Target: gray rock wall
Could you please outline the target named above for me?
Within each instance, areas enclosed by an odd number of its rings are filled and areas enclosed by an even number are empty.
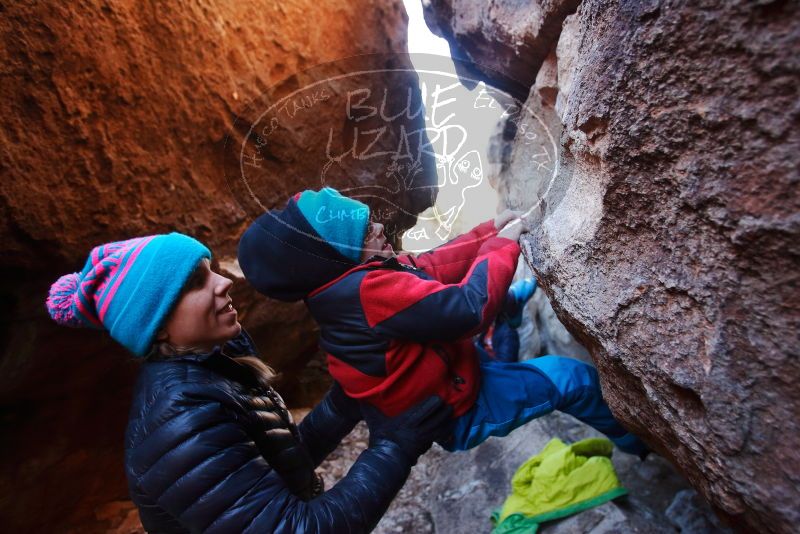
[[[516,130],[497,183],[509,206],[531,209],[529,220],[537,227],[526,239],[524,253],[562,322],[590,350],[615,415],[682,470],[697,489],[738,529],[771,532],[793,532],[800,517],[800,437],[799,338],[800,196],[798,192],[800,29],[797,2],[698,2],[585,0],[563,24],[559,39],[543,44],[548,53],[528,96],[525,112],[515,119]],[[499,68],[490,57],[469,49],[472,60]],[[533,142],[520,132],[524,123],[540,135]],[[453,17],[470,21],[456,6]],[[454,33],[452,47],[462,46],[462,39]],[[509,33],[494,28],[492,35]],[[547,135],[557,140],[549,147]]]

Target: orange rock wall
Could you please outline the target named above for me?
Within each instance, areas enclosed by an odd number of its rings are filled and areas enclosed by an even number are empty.
[[[248,214],[231,192],[224,173],[224,142],[236,117],[245,111],[248,103],[285,78],[319,64],[361,54],[401,52],[405,52],[406,16],[401,1],[310,2],[305,0],[214,2],[17,2],[0,5],[0,175],[0,242],[2,246],[0,293],[0,387],[2,451],[0,458],[0,522],[8,532],[98,532],[125,527],[132,522],[123,470],[123,433],[137,364],[102,333],[59,328],[47,317],[43,303],[50,283],[60,274],[80,268],[91,246],[110,240],[174,230],[193,234],[231,261],[239,234],[248,223]],[[293,353],[307,356],[316,348],[312,322],[302,306],[270,307],[262,302],[243,305],[245,326],[256,330],[263,351],[290,360]],[[294,156],[271,168],[270,180],[260,185],[274,188],[276,201],[293,191],[319,184],[288,171],[303,157],[303,146],[296,147]],[[242,300],[256,299],[240,279],[234,292]]]
[[[141,233],[180,229],[215,246],[228,245],[246,223],[244,211],[231,198],[221,168],[222,146],[233,118],[253,99],[290,74],[323,63],[352,55],[405,50],[405,13],[400,1],[314,2],[290,0],[278,2],[211,2],[189,3],[97,2],[77,6],[68,3],[44,2],[7,6],[0,25],[3,40],[0,133],[3,186],[1,193],[3,265],[41,268],[44,261],[65,265],[83,261],[88,245]],[[305,185],[280,183],[286,189]]]

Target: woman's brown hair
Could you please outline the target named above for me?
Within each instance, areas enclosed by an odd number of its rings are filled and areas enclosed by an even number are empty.
[[[259,358],[254,355],[248,355],[235,357],[232,359],[249,370],[253,378],[261,386],[265,388],[270,388],[277,375],[274,370]]]

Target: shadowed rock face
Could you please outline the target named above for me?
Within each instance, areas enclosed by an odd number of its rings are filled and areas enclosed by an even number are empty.
[[[533,209],[529,219],[538,225],[525,242],[525,254],[563,323],[590,349],[615,415],[679,467],[699,491],[738,528],[774,532],[793,532],[800,517],[800,424],[800,388],[798,266],[800,262],[800,197],[798,190],[800,32],[796,2],[705,2],[703,6],[669,1],[633,2],[586,0],[564,24],[559,39],[546,45],[550,54],[531,89],[524,112],[509,128],[518,132],[502,152],[508,155],[497,184],[510,206]],[[550,174],[540,172],[518,125],[537,119],[541,132],[558,138],[557,168]],[[470,57],[479,64],[492,59],[472,51]],[[554,194],[540,201],[547,182]],[[455,19],[472,19],[454,10]],[[457,33],[453,46],[463,45]]]
[[[575,10],[581,0],[543,0],[487,2],[480,0],[422,0],[426,22],[434,33],[449,40],[453,57],[476,63],[473,72],[481,73],[491,79],[493,85],[523,100],[552,44],[558,37],[563,19]],[[457,68],[468,69],[457,62]]]
[[[370,107],[380,103],[386,88],[387,114],[404,109],[416,76],[406,73],[332,85],[324,106],[302,98],[261,156],[265,164],[250,178],[263,207],[242,194],[237,157],[248,127],[266,108],[305,85],[354,70],[411,66],[406,57],[406,15],[400,0],[387,2],[253,2],[149,5],[138,2],[16,3],[1,6],[0,163],[4,183],[0,192],[0,240],[2,244],[0,399],[2,403],[1,522],[10,531],[101,531],[129,524],[129,508],[107,504],[128,499],[123,470],[123,435],[137,365],[103,333],[61,328],[48,318],[43,304],[50,284],[59,274],[79,270],[92,246],[108,241],[175,230],[191,234],[208,244],[223,261],[223,270],[237,278],[234,247],[247,223],[265,207],[282,206],[291,192],[322,185],[320,153],[331,135],[331,151],[339,155],[356,145],[359,157],[368,142],[374,150],[397,150],[399,125],[411,131],[422,117],[394,121],[380,139],[354,139],[355,119],[347,116],[345,103],[349,90],[371,88]],[[232,291],[244,322],[271,363],[290,375],[315,354],[314,324],[302,304],[274,304],[256,296],[241,279]],[[386,158],[340,158],[325,176],[325,185],[385,190],[398,184],[397,177],[385,178]],[[394,204],[386,207],[370,200],[383,221],[399,232],[413,224],[413,215],[432,204],[431,189],[418,189],[424,193],[387,195]],[[296,400],[325,386],[317,383],[288,391]],[[417,187],[436,175],[430,167],[415,177]],[[359,126],[374,126],[375,119],[357,117]]]

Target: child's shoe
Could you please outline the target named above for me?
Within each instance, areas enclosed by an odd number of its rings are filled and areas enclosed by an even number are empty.
[[[529,301],[537,289],[537,282],[535,278],[529,278],[516,281],[509,287],[504,313],[506,322],[513,328],[517,328],[521,325],[524,307],[525,303]]]

